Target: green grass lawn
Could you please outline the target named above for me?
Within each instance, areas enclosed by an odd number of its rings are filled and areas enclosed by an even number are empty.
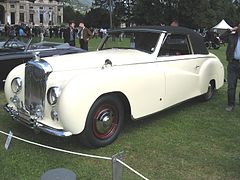
[[[239,103],[236,107],[235,111],[230,113],[224,110],[227,103],[226,84],[218,91],[210,102],[200,102],[196,99],[184,103],[141,120],[127,122],[123,131],[115,142],[107,147],[96,149],[90,149],[80,146],[77,137],[63,138],[54,137],[43,133],[36,134],[31,130],[11,120],[10,116],[0,108],[0,130],[7,132],[11,131],[17,136],[36,142],[48,145],[73,151],[98,155],[110,157],[119,152],[124,151],[125,158],[124,162],[140,172],[149,179],[225,179],[240,179],[240,108]],[[8,152],[4,148],[4,144],[6,140],[6,136],[0,134],[0,179],[7,180],[38,180],[42,174],[48,170],[61,167],[70,169],[76,173],[78,179],[97,180],[107,180],[111,179],[111,161],[88,158],[61,153],[24,143],[14,139]],[[221,47],[220,49],[211,51],[219,57],[226,67],[225,56],[225,47]],[[127,169],[124,169],[123,180],[130,180],[141,179]],[[3,92],[0,92],[0,107],[6,103]],[[89,45],[91,50],[96,47],[96,40],[91,40]]]

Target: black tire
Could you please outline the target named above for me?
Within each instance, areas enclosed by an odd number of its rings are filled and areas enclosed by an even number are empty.
[[[220,45],[215,43],[212,44],[214,45],[212,45],[214,49],[219,49],[220,47]]]
[[[215,90],[215,86],[213,82],[210,82],[208,86],[208,91],[204,94],[200,96],[201,100],[204,101],[208,101],[214,96]]]
[[[124,110],[123,103],[117,97],[110,95],[106,95],[102,97],[101,97],[95,101],[95,102],[92,106],[88,114],[86,122],[84,131],[80,134],[80,141],[85,145],[89,147],[94,147],[96,148],[106,146],[112,143],[118,136],[123,126],[124,118]]]
[[[209,49],[210,49],[211,45],[209,44],[212,44],[208,41],[206,41],[205,44],[206,48]]]

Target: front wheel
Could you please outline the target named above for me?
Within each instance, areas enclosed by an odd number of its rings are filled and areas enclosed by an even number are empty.
[[[80,134],[80,140],[83,141],[84,145],[86,145],[92,147],[100,147],[105,146],[112,143],[118,136],[123,126],[124,116],[124,108],[122,102],[117,97],[109,95],[108,95],[101,97],[96,100],[96,101],[92,106],[88,114],[86,123],[84,131]]]

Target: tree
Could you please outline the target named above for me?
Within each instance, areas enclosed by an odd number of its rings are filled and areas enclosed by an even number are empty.
[[[232,26],[238,23],[239,22],[240,14],[239,4],[239,0],[230,1],[228,0],[209,0],[210,8],[211,10],[215,12],[215,18],[214,20],[216,25],[216,22],[220,22],[223,18],[224,19]]]
[[[97,0],[93,1],[92,5],[94,8],[109,9],[109,0]]]
[[[126,23],[127,27],[128,26],[132,23],[133,15],[133,7],[136,1],[137,0],[96,0],[91,4],[96,8],[100,8],[105,10],[109,13],[109,17],[111,12],[112,13],[113,23],[115,27],[117,27],[122,23]],[[111,7],[109,6],[112,5]]]
[[[86,14],[84,20],[84,21],[89,27],[102,28],[110,28],[109,19],[109,14],[107,10],[106,9],[98,8],[93,8],[87,13]]]
[[[83,15],[78,11],[74,11],[72,7],[68,6],[64,6],[63,11],[64,16],[63,17],[63,22],[66,23],[70,23],[68,22],[73,21],[77,24],[84,19],[84,15]]]
[[[68,21],[73,21],[75,16],[75,13],[72,7],[68,6],[64,6],[63,11],[63,16],[64,14],[63,18],[63,22],[66,23],[70,22]]]
[[[75,25],[79,25],[80,22],[84,20],[84,15],[79,12],[80,11],[75,11],[75,15],[74,22],[77,24]],[[87,25],[87,24],[86,23],[86,25]]]
[[[163,12],[164,10],[163,15],[164,13],[164,24],[168,24],[174,20],[174,19],[178,20],[178,13],[177,15],[178,4],[179,0],[167,0],[163,1],[164,5]]]
[[[173,19],[177,19],[180,25],[192,28],[200,28],[205,27],[209,28],[215,25],[221,20],[224,19],[232,26],[238,22],[240,18],[240,0],[234,0],[232,1],[226,0],[165,0],[111,0],[112,5],[113,21],[115,26],[119,26],[120,23],[126,23],[127,27],[131,24],[144,25],[157,25],[164,24],[169,25]],[[109,4],[110,4],[110,0],[96,0],[92,3],[95,7],[103,9],[109,14],[110,9]],[[109,22],[109,18],[105,20]]]
[[[137,25],[159,25],[163,22],[165,22],[165,18],[164,11],[165,3],[161,1],[157,0],[137,0],[133,10],[135,16],[133,18]]]
[[[240,23],[239,21],[240,17],[240,0],[234,0],[233,3],[233,4],[235,8],[235,14],[236,14],[234,18],[234,22],[236,22]]]
[[[180,24],[184,26],[192,28],[196,28],[205,27],[207,23],[210,19],[208,18],[211,13],[210,14],[209,7],[209,0],[194,0],[196,1],[188,0],[180,0],[178,4],[178,15]]]
[[[115,26],[119,26],[119,24],[124,23],[125,23],[127,27],[131,25],[133,22],[133,8],[135,4],[136,0],[119,0],[114,2],[113,17],[114,15],[114,24]]]
[[[129,19],[128,18],[126,14],[125,15],[126,9],[125,5],[123,1],[118,1],[120,2],[116,2],[115,5],[113,13],[113,22],[115,27],[117,27],[120,23],[125,22]]]

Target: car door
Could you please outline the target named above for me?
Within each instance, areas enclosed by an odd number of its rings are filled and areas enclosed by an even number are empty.
[[[167,34],[164,41],[163,45],[161,47],[157,58],[158,66],[161,69],[165,72],[166,82],[166,94],[164,103],[166,107],[168,107],[175,104],[196,96],[200,94],[199,85],[199,71],[201,66],[205,59],[203,55],[196,55],[194,54],[191,46],[190,39],[188,35],[178,34]]]

